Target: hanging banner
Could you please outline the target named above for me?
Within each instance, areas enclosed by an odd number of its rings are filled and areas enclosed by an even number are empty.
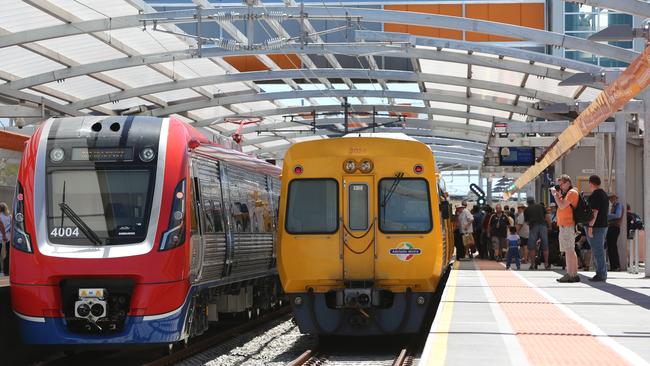
[[[504,199],[506,200],[515,192],[537,177],[545,169],[558,159],[584,137],[622,107],[650,84],[650,47],[648,47],[620,74],[618,78],[605,88],[595,99],[574,121],[567,129],[563,131],[545,153],[542,159],[523,173],[513,184],[506,188]]]

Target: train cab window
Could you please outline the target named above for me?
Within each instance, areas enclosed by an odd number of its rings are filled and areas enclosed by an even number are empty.
[[[286,230],[291,234],[330,234],[338,231],[338,184],[336,180],[332,179],[299,179],[294,180],[289,183],[288,195],[286,213]]]
[[[432,223],[430,202],[428,185],[426,180],[422,179],[399,179],[382,179],[379,183],[379,227],[382,232],[389,233],[425,233],[431,231],[432,227]]]
[[[55,170],[48,174],[48,197],[47,210],[49,240],[54,244],[87,245],[89,241],[96,245],[130,244],[145,240],[149,218],[149,210],[153,188],[153,179],[152,172],[148,170],[138,170],[97,169],[93,170]]]
[[[350,184],[348,190],[348,215],[349,229],[351,230],[364,231],[368,229],[368,186],[365,184]]]

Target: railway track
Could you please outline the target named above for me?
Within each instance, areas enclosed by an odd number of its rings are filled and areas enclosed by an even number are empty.
[[[217,334],[197,341],[188,345],[187,347],[174,352],[166,356],[145,364],[145,366],[161,366],[172,365],[220,344],[238,335],[249,332],[269,322],[288,315],[292,309],[288,306],[284,306],[274,311],[270,312],[236,327],[226,330]]]
[[[402,348],[392,360],[383,358],[379,355],[337,355],[333,352],[323,351],[319,349],[311,350],[306,351],[286,366],[319,366],[323,365],[342,366],[370,365],[375,366],[410,366],[414,365],[415,358],[416,354],[414,349],[410,345]]]

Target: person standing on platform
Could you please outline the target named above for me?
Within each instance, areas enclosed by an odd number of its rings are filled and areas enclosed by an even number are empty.
[[[509,229],[509,234],[507,237],[508,246],[508,250],[506,260],[506,269],[509,270],[513,258],[515,259],[515,263],[518,271],[520,268],[520,261],[519,248],[520,238],[517,234],[516,227],[512,226]]]
[[[581,282],[577,273],[578,265],[575,250],[575,239],[576,235],[575,226],[576,224],[573,218],[573,207],[577,207],[579,196],[578,191],[571,186],[571,179],[568,175],[564,174],[558,178],[558,186],[551,187],[551,193],[554,197],[558,207],[557,213],[559,230],[559,245],[560,251],[565,253],[567,273],[562,277],[557,279],[558,282],[566,283]]]
[[[492,207],[488,205],[489,206],[485,206],[485,213],[482,224],[482,237],[480,245],[479,253],[481,259],[494,259],[494,255],[491,243],[491,238],[489,234],[489,224],[494,213]]]
[[[5,256],[2,260],[2,270],[5,275],[9,275],[9,262],[10,244],[10,240],[11,216],[9,212],[9,209],[6,203],[0,201],[0,230],[1,234],[2,245],[5,249]]]
[[[611,210],[607,216],[608,222],[608,229],[606,237],[607,249],[610,265],[610,271],[620,271],[620,266],[617,243],[620,232],[620,226],[623,219],[623,208],[620,202],[619,202],[615,193],[609,193],[609,200],[611,204]]]
[[[491,218],[488,227],[488,234],[491,236],[492,244],[495,260],[500,261],[502,257],[502,251],[507,249],[507,235],[509,224],[508,226],[509,221],[500,204],[495,205],[496,213]]]
[[[472,240],[474,240],[473,231],[473,226],[474,218],[467,208],[467,201],[463,201],[460,208],[459,219],[459,225],[461,234],[464,238],[467,234],[471,236]],[[475,244],[465,245],[465,239],[463,239],[464,251],[468,254],[469,259],[473,259],[473,254],[475,250]]]
[[[475,241],[475,246],[479,256],[483,256],[485,254],[482,254],[483,249],[481,245],[482,237],[482,229],[483,221],[485,214],[478,205],[474,205],[471,211],[473,218],[473,229]]]
[[[526,207],[523,203],[519,203],[517,209],[517,213],[515,222],[516,226],[517,232],[520,238],[520,245],[522,257],[525,264],[526,258],[528,258],[527,247],[529,232],[529,226],[526,222],[524,212]]]
[[[528,207],[524,211],[524,220],[529,225],[528,246],[528,258],[530,262],[529,270],[537,270],[536,255],[536,245],[538,240],[541,241],[541,248],[543,251],[545,265],[548,266],[548,230],[546,217],[547,217],[545,208],[540,203],[536,203],[532,197],[527,198]]]
[[[608,208],[608,198],[606,193],[601,187],[601,181],[600,177],[596,175],[589,176],[589,185],[592,192],[589,198],[589,205],[592,210],[593,214],[592,218],[587,226],[587,239],[593,255],[595,263],[596,275],[589,280],[593,281],[605,281],[607,278],[607,270],[605,248],[605,240],[608,230],[607,216]]]

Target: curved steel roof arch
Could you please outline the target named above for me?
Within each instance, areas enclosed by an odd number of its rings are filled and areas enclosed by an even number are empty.
[[[564,119],[561,115],[546,112],[533,108],[531,104],[519,101],[519,105],[509,104],[498,102],[498,98],[474,93],[468,97],[465,93],[431,89],[426,92],[411,92],[388,90],[364,90],[357,89],[353,90],[299,90],[284,92],[258,93],[257,94],[217,97],[211,100],[205,100],[195,101],[159,108],[143,113],[154,116],[161,116],[211,107],[250,102],[300,98],[301,99],[322,97],[326,98],[353,97],[394,98],[417,100],[425,100],[474,106],[522,114],[548,119]],[[257,115],[257,111],[251,113]],[[357,107],[353,104],[352,108]]]
[[[133,88],[118,92],[110,93],[85,99],[69,104],[68,107],[76,109],[82,109],[94,106],[149,94],[213,84],[249,81],[265,81],[289,78],[293,79],[314,78],[335,78],[344,77],[354,79],[381,79],[387,81],[429,82],[434,83],[467,87],[516,95],[557,103],[574,103],[573,98],[543,91],[504,83],[435,74],[393,70],[339,69],[325,68],[327,69],[300,69],[278,70],[245,72],[173,81]]]
[[[562,1],[578,3],[601,8],[611,9],[645,18],[650,18],[650,6],[647,2],[636,0],[564,0]]]
[[[509,119],[481,114],[471,113],[433,108],[396,105],[385,105],[354,105],[354,112],[372,112],[374,110],[380,112],[409,112],[423,114],[443,115],[469,119],[474,119],[491,123],[496,122],[502,122],[506,123],[510,121]],[[342,108],[338,105],[321,105],[317,106],[306,106],[278,108],[262,110],[255,110],[255,117],[262,117],[305,114],[313,111],[320,112],[338,112],[342,113]],[[193,124],[198,127],[203,127],[225,123],[223,119],[230,118],[239,118],[251,115],[247,114],[239,113],[201,120]]]
[[[334,16],[343,17],[360,18],[365,22],[385,23],[387,19],[393,23],[471,31],[492,34],[533,41],[543,44],[583,51],[625,62],[631,62],[639,53],[618,47],[586,40],[581,38],[525,27],[474,19],[442,15],[387,10],[365,9],[350,7],[320,7],[306,6],[303,10],[311,16],[330,17]],[[86,33],[127,28],[138,28],[142,26],[144,21],[158,19],[159,24],[170,23],[177,24],[191,22],[195,22],[196,10],[184,10],[180,11],[160,12],[83,21],[33,29],[0,36],[0,47],[6,47],[14,45]],[[267,5],[264,9],[252,9],[256,14],[264,13],[271,9],[295,16],[300,16],[301,7],[276,7]],[[202,9],[203,16],[223,12],[225,8],[213,9]],[[228,7],[227,10],[247,13],[249,9],[242,7]],[[185,16],[185,21],[171,18]]]
[[[532,74],[537,76],[563,80],[574,74],[572,72],[557,70],[546,67],[518,62],[476,55],[466,55],[428,49],[415,49],[411,47],[373,44],[326,44],[322,45],[307,45],[303,47],[296,45],[291,45],[272,50],[231,51],[213,48],[201,51],[201,57],[206,58],[252,55],[267,53],[294,53],[312,55],[322,55],[330,53],[354,56],[367,55],[385,56],[406,58],[415,57],[438,61],[444,61],[475,65]],[[119,69],[153,64],[199,58],[198,50],[185,50],[174,52],[160,53],[127,57],[69,67],[34,75],[11,81],[0,86],[0,90],[11,89],[17,90],[55,81],[74,77]],[[557,60],[553,63],[565,68],[569,68],[584,72],[599,72],[604,69],[589,64],[572,62],[563,63]],[[475,46],[482,50],[477,52],[488,53],[500,56],[506,53],[513,55],[517,52],[506,52],[507,48],[493,46],[486,48]],[[533,58],[530,54],[522,52],[520,60],[546,62],[546,57]],[[447,48],[453,49],[458,43],[449,43]]]

